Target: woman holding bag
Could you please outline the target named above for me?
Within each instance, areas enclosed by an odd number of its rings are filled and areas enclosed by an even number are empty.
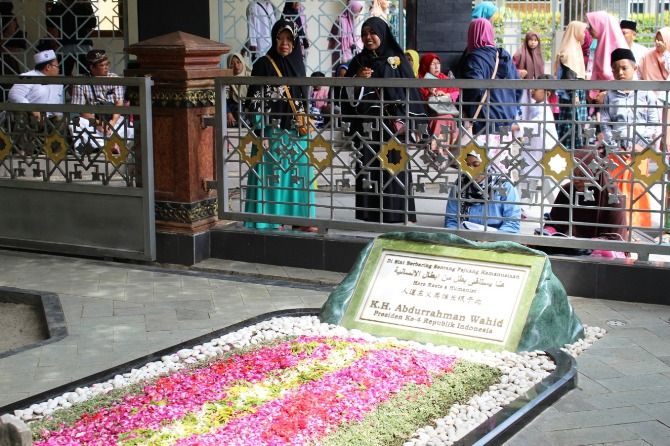
[[[494,31],[491,21],[482,18],[471,21],[468,31],[467,53],[461,71],[464,79],[518,79],[518,73],[511,56],[505,49],[496,47]],[[464,89],[462,92],[463,110],[466,117],[472,120],[473,133],[495,133],[503,126],[511,126],[517,116],[522,90],[514,89],[490,88],[492,89]]]
[[[245,212],[307,218],[315,218],[315,199],[313,171],[306,153],[308,135],[301,134],[298,122],[306,115],[308,95],[306,86],[249,86],[249,114],[256,136],[263,139],[263,147],[253,147],[251,156],[255,156],[258,150],[264,150],[260,162],[250,166],[246,191]],[[304,77],[306,73],[295,24],[282,18],[271,28],[272,46],[265,56],[255,62],[251,76],[272,77]],[[255,222],[246,222],[245,227],[261,229],[281,229],[281,225],[275,223]],[[309,226],[300,226],[292,229],[316,233],[317,228]],[[270,124],[274,121],[278,122],[278,128]]]

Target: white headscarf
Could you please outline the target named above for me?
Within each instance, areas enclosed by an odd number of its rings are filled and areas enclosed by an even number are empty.
[[[234,56],[241,62],[243,68],[240,74],[234,76],[242,76],[246,77],[251,75],[251,71],[248,66],[246,62],[244,57],[239,53],[233,53],[228,56],[227,61],[227,67],[232,70],[232,60]],[[236,102],[240,102],[242,98],[246,97],[248,85],[230,85],[229,97]]]

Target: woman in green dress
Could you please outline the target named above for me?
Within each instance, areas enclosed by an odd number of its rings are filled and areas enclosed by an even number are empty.
[[[307,156],[308,136],[300,134],[296,125],[296,115],[304,114],[307,106],[308,92],[306,87],[257,85],[249,88],[249,107],[255,134],[263,140],[263,154],[259,162],[249,168],[246,192],[245,212],[308,218],[314,218],[316,213],[313,169]],[[293,22],[281,19],[272,28],[272,46],[265,56],[255,62],[251,76],[272,77],[305,77],[305,68],[296,30]],[[246,222],[245,227],[261,229],[281,229],[281,224],[264,222]],[[294,229],[315,233],[317,228],[310,226],[294,226]],[[255,146],[252,156],[257,154]]]

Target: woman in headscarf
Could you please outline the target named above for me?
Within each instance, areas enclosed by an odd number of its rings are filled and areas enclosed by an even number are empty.
[[[586,104],[586,92],[581,90],[557,90],[560,105],[559,118],[556,127],[559,138],[563,145],[571,149],[584,147],[583,132],[583,127],[588,117],[588,110]],[[579,21],[572,21],[567,26],[558,50],[555,66],[557,79],[565,80],[586,79],[586,71],[582,46],[586,34],[587,24]]]
[[[511,56],[505,49],[496,47],[493,26],[487,19],[479,18],[471,22],[468,31],[467,53],[461,69],[462,77],[466,79],[518,79],[518,73]],[[493,88],[488,90],[482,89],[464,89],[462,95],[464,116],[473,120],[473,132],[477,133],[484,130],[488,133],[493,133],[502,126],[510,126],[517,117],[519,103],[522,90]]]
[[[249,86],[249,117],[252,122],[255,135],[267,142],[269,147],[252,147],[251,158],[255,157],[259,150],[263,151],[260,161],[250,167],[246,192],[245,211],[251,213],[279,215],[307,218],[315,217],[315,194],[313,188],[314,178],[307,154],[307,137],[300,134],[297,128],[296,114],[303,114],[307,111],[308,88],[298,86],[260,86]],[[271,32],[272,46],[265,56],[257,60],[253,67],[252,76],[271,77],[290,77],[305,77],[306,73],[295,24],[291,21],[281,19],[274,24]],[[261,222],[245,222],[246,227],[265,229],[279,229],[280,224]],[[315,227],[293,227],[308,232],[317,232]],[[273,122],[278,122],[278,128],[274,126]]]
[[[619,240],[627,240],[628,233],[625,210],[625,200],[618,198],[617,186],[610,181],[606,167],[607,160],[598,158],[595,150],[575,150],[574,155],[576,165],[571,180],[561,185],[560,189],[545,225],[544,232],[549,235],[556,233],[581,238],[605,238]],[[594,171],[592,166],[601,166]]]
[[[348,0],[346,8],[339,16],[333,24],[328,41],[328,49],[332,51],[331,57],[334,70],[340,64],[348,63],[353,58],[354,54],[359,52],[362,48],[362,44],[356,32],[356,17],[362,12],[364,5],[363,1]]]
[[[371,17],[377,17],[382,19],[388,23],[389,7],[389,0],[372,0],[369,10]]]
[[[450,145],[454,144],[458,137],[458,129],[453,115],[448,114],[438,115],[429,111],[428,115],[433,115],[429,122],[429,128],[431,135],[438,139],[433,141],[433,149],[437,148],[438,140],[444,141]],[[450,78],[441,71],[441,62],[439,56],[434,53],[426,53],[421,58],[418,72],[420,78],[443,79],[448,79]],[[420,88],[419,91],[423,100],[428,102],[431,97],[447,96],[451,102],[455,103],[458,99],[459,95],[459,88],[453,88],[439,87],[437,88]],[[448,128],[448,134],[442,135],[443,128]],[[455,104],[453,109],[457,110]]]
[[[380,154],[386,147],[385,143],[395,138],[402,143],[410,140],[415,124],[413,117],[425,116],[418,91],[414,88],[392,87],[357,87],[343,89],[343,120],[350,122],[349,135],[354,136],[354,145],[360,154],[356,164],[356,219],[373,222],[398,223],[416,220],[414,201],[412,196],[411,173],[407,168],[401,168],[407,160],[407,154],[393,149],[383,156],[384,166],[380,162]],[[371,78],[414,79],[413,71],[401,48],[394,38],[387,23],[380,18],[372,17],[363,22],[362,32],[363,50],[350,62],[347,77]]]
[[[301,2],[296,2],[286,1],[282,13],[282,19],[293,21],[296,26],[298,36],[301,47],[303,58],[307,57],[307,50],[310,46],[307,34],[307,23],[304,11],[305,8]]]
[[[515,54],[513,58],[514,63],[518,70],[520,79],[536,79],[540,76],[544,75],[544,63],[539,34],[533,31],[529,31],[525,36],[523,44]]]
[[[227,118],[228,127],[235,127],[240,119],[240,112],[242,103],[247,95],[247,85],[229,85],[228,94],[226,102]],[[227,67],[232,70],[234,76],[246,77],[251,75],[251,72],[247,66],[244,57],[239,53],[234,53],[229,55],[227,61]]]
[[[489,1],[484,1],[474,6],[472,13],[472,19],[476,19],[483,18],[489,20],[491,20],[497,11],[497,6],[493,2]]]
[[[628,48],[628,45],[621,30],[619,23],[616,19],[605,11],[594,11],[586,14],[590,32],[593,38],[598,40],[594,58],[591,80],[613,80],[614,78],[611,66],[611,54],[614,49],[621,48]]]
[[[409,49],[405,51],[405,55],[412,66],[412,67],[415,77],[419,78],[419,72],[420,60],[419,53],[413,49]]]
[[[510,233],[518,233],[520,229],[521,211],[518,194],[515,188],[503,175],[498,174],[486,169],[482,174],[472,177],[464,172],[455,182],[455,187],[451,188],[450,195],[446,206],[445,227],[449,229],[465,229],[485,231],[500,231]],[[466,155],[466,162],[468,166],[474,169],[480,168],[482,161],[481,156],[474,150]]]
[[[670,79],[670,27],[663,27],[656,33],[655,40],[655,47],[647,52],[642,60],[638,61],[640,77],[643,80],[665,81]]]

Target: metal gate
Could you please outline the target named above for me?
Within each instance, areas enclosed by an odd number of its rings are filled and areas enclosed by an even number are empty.
[[[7,86],[18,84],[56,84],[67,89],[83,82],[93,85],[118,85],[127,88],[133,104],[128,106],[55,105],[2,103],[0,116],[0,245],[10,247],[80,255],[146,260],[155,260],[154,195],[152,141],[151,78],[102,78],[44,77],[34,78],[0,77],[0,84]],[[116,126],[101,132],[94,126],[88,126],[81,117],[81,113],[120,114]]]

